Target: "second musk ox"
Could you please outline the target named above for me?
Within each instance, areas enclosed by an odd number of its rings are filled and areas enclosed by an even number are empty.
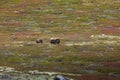
[[[51,44],[60,44],[60,39],[58,38],[51,38],[50,41]]]
[[[36,43],[43,43],[43,40],[42,39],[38,39],[37,38]]]

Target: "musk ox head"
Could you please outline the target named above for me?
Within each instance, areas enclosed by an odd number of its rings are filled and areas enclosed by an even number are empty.
[[[51,38],[50,41],[51,44],[60,44],[60,39],[58,38]]]
[[[42,39],[38,39],[37,38],[36,43],[43,43],[43,40]]]

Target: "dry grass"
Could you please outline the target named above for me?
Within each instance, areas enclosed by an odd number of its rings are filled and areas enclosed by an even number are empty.
[[[9,1],[5,0],[0,2],[0,57],[0,66],[11,66],[23,71],[33,69],[31,70],[37,69],[42,71],[46,70],[47,71],[57,71],[84,74],[83,76],[79,77],[75,76],[74,78],[84,80],[99,80],[103,79],[108,80],[118,80],[118,77],[113,78],[112,76],[105,76],[113,71],[119,73],[119,68],[120,47],[119,43],[120,29],[119,15],[120,13],[119,9],[120,5],[120,1],[118,0],[69,0],[71,1],[63,0],[50,0],[52,1],[46,0],[13,0]],[[62,40],[60,45],[50,45],[49,41],[51,37],[58,37]],[[96,73],[90,74],[81,70],[86,70],[86,68],[98,71],[100,75],[96,75]],[[36,44],[35,41],[37,38],[43,39],[45,43],[41,44]],[[67,46],[67,44],[72,44],[71,46]],[[95,65],[91,66],[88,65]]]

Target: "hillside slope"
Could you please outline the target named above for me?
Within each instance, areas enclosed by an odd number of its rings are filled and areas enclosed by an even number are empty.
[[[118,0],[0,0],[0,62],[0,66],[6,66],[13,67],[18,70],[23,71],[35,70],[44,71],[62,72],[80,74],[82,75],[80,77],[76,76],[70,76],[66,75],[66,76],[74,78],[78,80],[88,80],[88,78],[91,80],[101,80],[101,78],[107,80],[116,80],[120,79],[120,43],[120,1]],[[49,42],[51,37],[57,37],[61,39],[61,43],[58,45],[51,45]],[[43,39],[43,44],[36,44],[34,40],[39,39]]]

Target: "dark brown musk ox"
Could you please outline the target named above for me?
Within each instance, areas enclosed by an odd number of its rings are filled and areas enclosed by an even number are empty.
[[[60,39],[58,38],[51,38],[50,41],[51,44],[60,44]]]
[[[36,43],[43,43],[43,40],[42,39],[38,39],[37,38]]]

